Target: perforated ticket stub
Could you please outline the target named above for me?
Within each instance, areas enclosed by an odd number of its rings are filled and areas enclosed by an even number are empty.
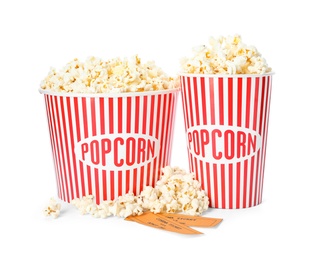
[[[218,219],[202,217],[198,216],[191,216],[180,214],[165,213],[161,213],[155,214],[149,211],[142,214],[143,215],[129,216],[124,219],[126,220],[133,221],[144,225],[168,231],[180,233],[185,234],[204,234],[188,226],[211,227],[215,226],[220,223],[222,219]]]

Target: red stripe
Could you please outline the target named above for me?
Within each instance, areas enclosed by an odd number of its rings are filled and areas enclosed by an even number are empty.
[[[123,171],[119,170],[118,173],[118,193],[120,196],[125,194],[122,193],[122,185],[123,179],[122,181]]]
[[[100,127],[101,135],[104,135],[105,133],[105,116],[104,112],[105,110],[105,106],[104,102],[105,100],[104,98],[100,98],[99,101],[100,101],[99,105],[100,113]]]
[[[211,120],[211,124],[214,125],[215,123],[215,109],[214,92],[214,82],[213,78],[209,78],[209,86],[210,102],[210,108]]]
[[[204,172],[203,165],[205,163],[201,160],[199,160],[200,174],[201,176],[200,181],[202,189],[205,190],[205,185]]]
[[[142,129],[142,133],[145,134],[146,134],[147,124],[146,126],[147,120],[147,114],[148,110],[147,101],[148,100],[146,95],[145,97],[144,95],[143,102],[143,114]]]
[[[215,164],[213,164],[213,168],[214,180],[214,197],[215,207],[217,208],[219,207],[218,198],[219,200],[218,193],[218,174],[217,165]]]
[[[237,163],[236,164],[236,170],[237,174],[236,179],[236,208],[240,208],[240,200],[241,188],[240,190],[241,176],[240,167],[241,163],[239,162]]]
[[[222,207],[225,208],[226,206],[225,191],[225,185],[221,185],[221,191]],[[221,183],[224,184],[225,184],[225,167],[224,169],[225,165],[223,164],[219,165],[221,166]]]
[[[104,170],[102,170],[102,178],[103,194],[103,200],[107,200],[107,187],[106,182],[107,184],[106,171]]]
[[[223,78],[218,78],[219,95],[219,111],[220,125],[224,125],[224,108],[223,91]]]
[[[126,170],[126,184],[125,188],[126,186],[125,193],[132,192],[133,192],[130,188],[130,170]]]
[[[92,123],[91,121],[92,129],[92,135],[95,136],[96,134],[96,121],[97,123],[96,119],[95,104],[95,99],[93,98],[90,99],[91,103],[91,117]]]
[[[195,173],[194,167],[193,164],[194,166],[193,155],[190,153],[188,153],[190,167],[190,171],[194,173]]]
[[[193,112],[194,110],[192,104],[192,98],[191,100],[192,95],[191,92],[192,94],[191,90],[190,77],[188,77],[187,79],[188,85],[187,83],[188,91],[188,100],[189,108],[190,112],[189,110],[190,122],[190,126],[194,126]]]
[[[210,163],[206,163],[208,162],[204,163],[206,164],[206,169],[205,171],[207,180],[206,184],[207,182],[207,187],[206,192],[209,198],[210,198],[209,205],[211,208],[212,206],[212,201],[211,199],[215,196],[212,194],[211,187],[211,182],[210,177],[212,173],[211,174],[210,167]]]
[[[130,117],[131,113],[131,97],[127,97],[127,109],[126,113],[127,117],[125,118],[127,118],[126,127],[126,131],[127,133],[131,133],[131,129],[130,131],[131,125],[131,115]]]
[[[233,80],[232,78],[228,78],[228,125],[231,126],[233,125]]]
[[[84,138],[87,138],[88,136],[88,127],[87,116],[87,112],[86,99],[84,96],[82,99],[82,106],[83,120],[84,136]]]
[[[110,179],[110,194],[111,192],[110,199],[113,200],[114,200],[115,196],[114,191],[115,193],[114,180],[114,171],[112,170],[109,171]]]
[[[142,166],[140,170],[140,181],[139,188],[140,186],[139,193],[142,191],[144,185],[143,181],[144,183],[144,166]]]
[[[243,182],[244,182],[243,185],[243,208],[246,208],[247,194],[247,172],[248,168],[246,167],[248,167],[247,163],[248,165],[248,160],[245,160],[244,163],[244,171],[243,175],[244,173]]]
[[[109,133],[114,133],[114,111],[113,98],[109,98],[108,101],[109,101],[108,104],[109,120]]]
[[[118,113],[118,132],[121,133],[122,133],[123,129],[121,128],[123,128],[122,124],[123,112],[123,99],[124,98],[120,97],[118,99],[118,111],[117,109]]]
[[[196,125],[199,125],[200,123],[199,109],[199,105],[200,101],[199,103],[198,93],[197,78],[195,77],[193,77],[193,87],[195,100],[194,104],[196,117]]]
[[[149,135],[152,136],[153,134],[153,127],[155,115],[154,112],[155,96],[152,96],[151,99],[151,103],[152,105],[150,107],[150,116],[149,120],[150,118],[149,129]]]
[[[205,78],[203,77],[200,78],[201,84],[201,96],[202,108],[203,120],[203,124],[206,125],[207,125],[207,116],[206,105],[207,107],[206,102],[206,97],[205,88],[206,90],[205,82]]]
[[[140,110],[139,106],[140,104],[140,99],[137,95],[135,98],[135,123],[134,121],[135,127],[135,133],[138,133],[139,131],[139,126]]]
[[[193,161],[195,176],[196,180],[199,180],[199,175],[198,164],[198,160],[195,156],[193,159]]]
[[[92,180],[91,171],[91,167],[87,165],[86,167],[87,171],[88,188],[88,194],[93,194],[92,189]]]
[[[98,169],[95,168],[94,170],[95,182],[95,193],[96,203],[99,204],[100,204],[100,197],[99,182],[99,173]]]
[[[247,84],[246,101],[246,110],[245,121],[246,119],[245,126],[247,128],[249,128],[250,114],[250,107],[251,91],[251,78],[247,78]]]
[[[137,181],[137,169],[135,169],[137,168],[133,169],[133,192],[136,196],[137,187],[136,189]]]
[[[238,92],[237,109],[237,126],[242,126],[242,121],[241,123],[242,119],[242,78],[238,78]]]
[[[229,164],[228,166],[229,170],[229,174],[228,172],[229,178],[229,208],[232,209],[233,207],[233,164]]]

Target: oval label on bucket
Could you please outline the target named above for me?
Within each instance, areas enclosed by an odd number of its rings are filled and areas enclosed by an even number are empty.
[[[192,127],[187,130],[187,145],[190,153],[195,157],[205,162],[221,164],[243,161],[251,157],[257,153],[261,146],[261,136],[256,131],[242,127],[218,125],[204,125],[202,126],[196,126]]]
[[[90,137],[82,140],[75,145],[74,151],[78,159],[88,165],[97,168],[107,170],[124,170],[136,168],[145,165],[155,158],[158,154],[160,146],[159,140],[151,136],[140,134],[108,134]]]

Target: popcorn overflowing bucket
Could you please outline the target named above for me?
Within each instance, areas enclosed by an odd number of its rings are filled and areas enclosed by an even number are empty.
[[[206,191],[210,201],[210,207],[217,208],[246,208],[258,205],[262,202],[263,184],[265,166],[266,150],[272,82],[272,73],[260,74],[219,75],[199,74],[188,74],[180,74],[181,93],[190,171],[194,172],[197,179],[202,183],[202,188]]]
[[[172,142],[175,116],[175,112],[179,89],[174,89],[138,92],[101,94],[73,94],[48,91],[40,89],[40,93],[44,95],[45,104],[56,176],[57,189],[59,198],[67,202],[73,199],[92,194],[95,198],[97,204],[104,200],[113,200],[122,195],[131,192],[138,194],[143,190],[144,186],[153,185],[160,177],[161,169],[170,164]]]

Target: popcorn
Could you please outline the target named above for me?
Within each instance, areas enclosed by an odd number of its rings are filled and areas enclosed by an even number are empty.
[[[124,58],[125,59],[116,58],[104,61],[102,59],[92,56],[88,58],[85,62],[81,62],[76,58],[65,65],[62,69],[58,71],[54,68],[51,68],[47,76],[40,84],[41,89],[57,92],[90,93],[111,93],[134,92],[161,90],[176,88],[179,86],[176,79],[167,75],[151,60],[143,64],[137,54],[130,59]]]
[[[53,218],[57,218],[59,216],[61,207],[61,204],[57,203],[55,199],[53,198],[51,198],[49,202],[49,205],[45,208],[43,212],[45,216],[52,216]]]
[[[161,179],[157,181],[155,187],[146,186],[140,194],[141,195],[136,196],[131,192],[119,197],[115,200],[111,201],[103,201],[97,206],[93,201],[93,195],[83,196],[85,197],[74,199],[71,202],[75,207],[79,209],[82,214],[90,214],[95,217],[105,218],[112,215],[124,218],[131,215],[140,215],[149,210],[154,213],[172,213],[183,212],[190,215],[199,215],[208,209],[209,201],[208,197],[202,189],[200,183],[193,177],[195,177],[193,173],[189,173],[177,167],[166,166],[162,170],[162,174]]]
[[[235,35],[233,36],[215,38],[211,37],[208,46],[203,45],[193,48],[193,57],[189,58],[182,58],[181,61],[182,72],[196,74],[258,74],[269,73],[272,69],[268,66],[266,61],[254,46],[249,46],[243,43],[240,35]]]

